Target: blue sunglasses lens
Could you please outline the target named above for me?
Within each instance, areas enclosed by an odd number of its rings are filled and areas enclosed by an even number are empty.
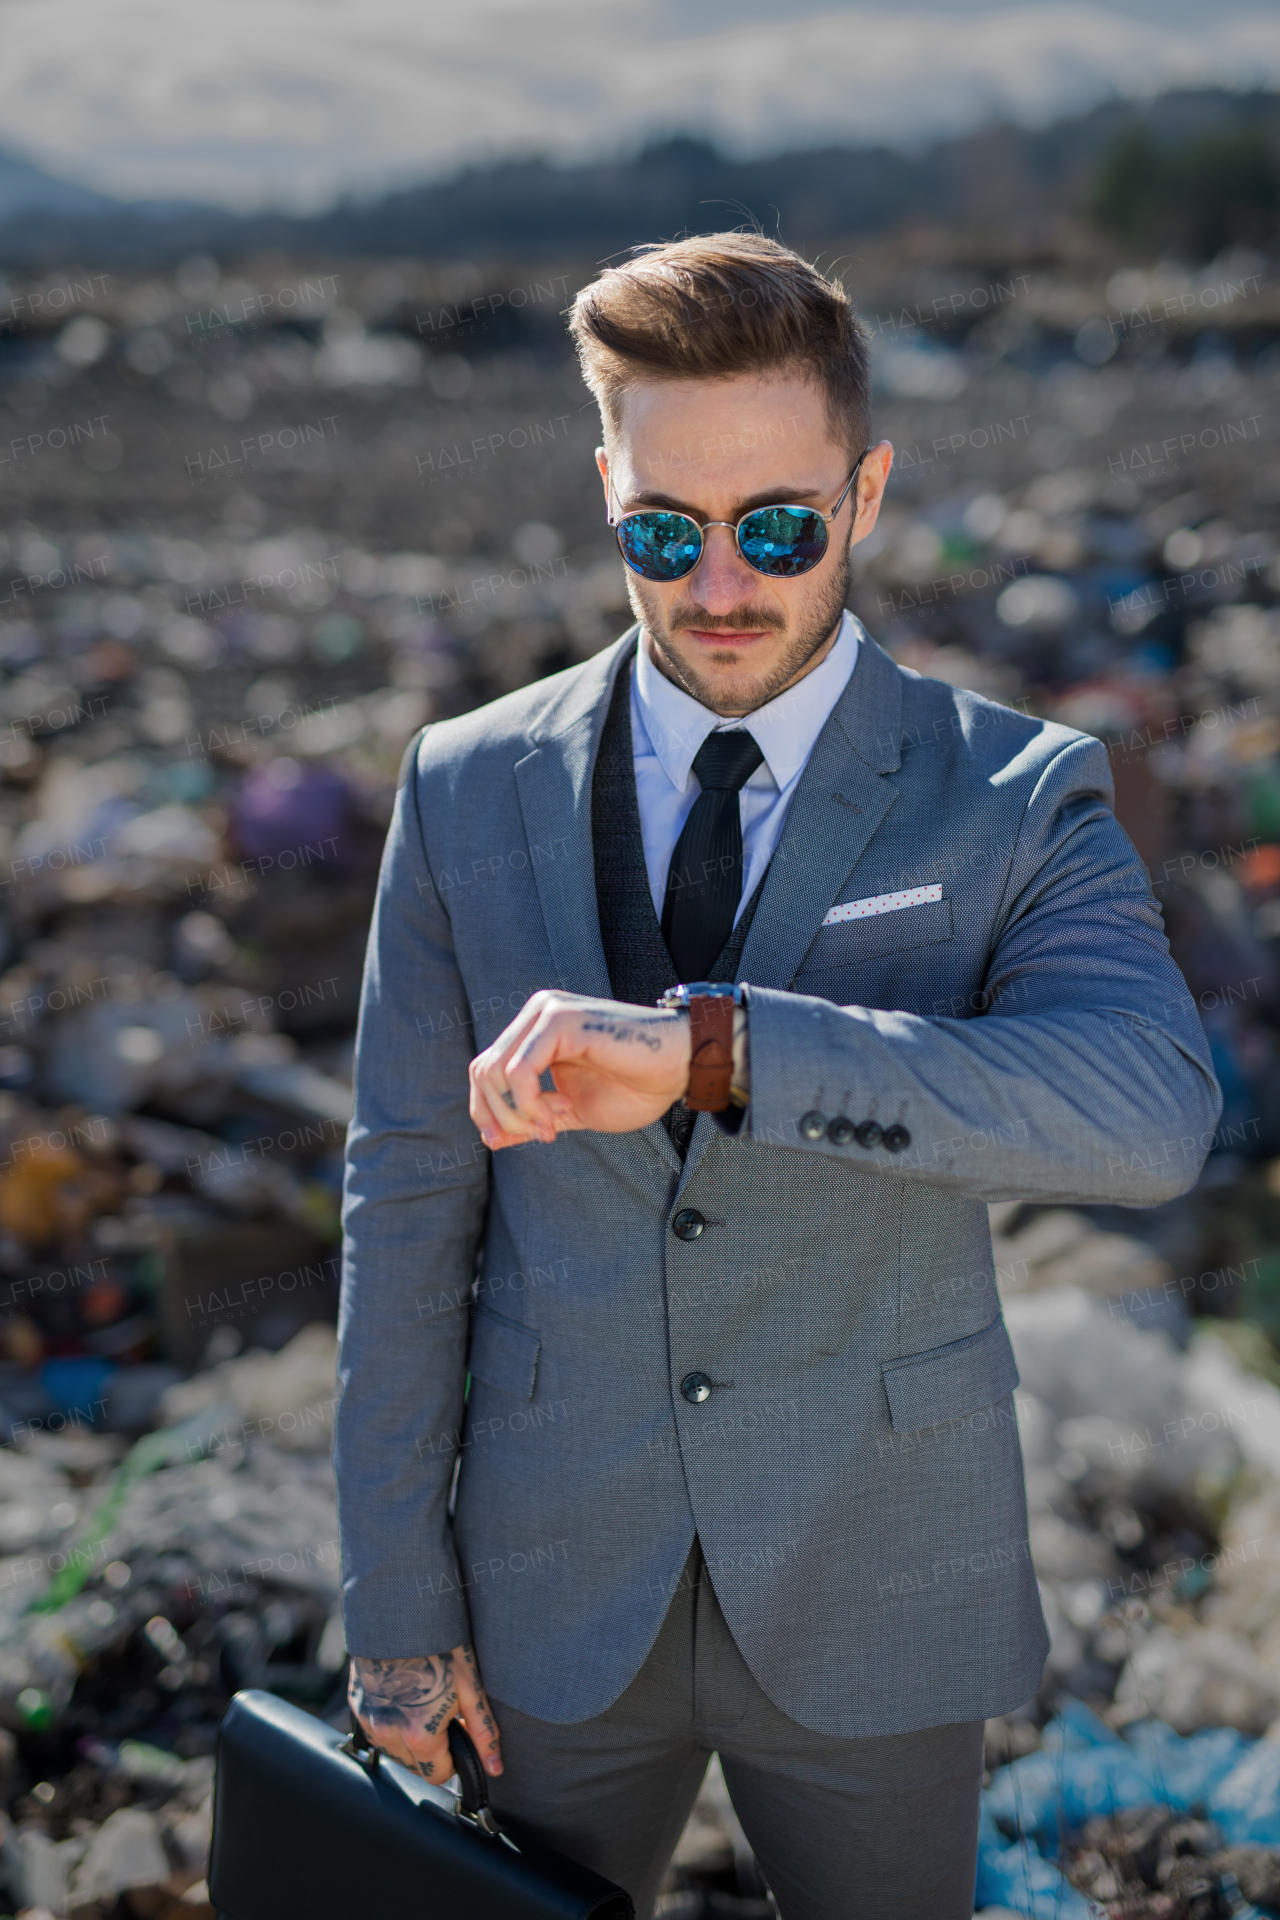
[[[666,582],[678,580],[692,571],[701,556],[703,544],[701,531],[691,519],[683,514],[663,512],[641,512],[625,516],[616,527],[617,541],[625,561],[636,573],[648,580]]]
[[[783,577],[803,574],[818,564],[827,548],[827,527],[821,515],[811,510],[798,507],[778,506],[761,509],[746,516],[739,529],[738,542],[742,556],[753,569],[762,574]]]

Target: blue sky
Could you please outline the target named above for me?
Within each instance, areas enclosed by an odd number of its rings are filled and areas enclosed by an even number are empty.
[[[1108,0],[1107,5],[955,0],[864,0],[848,7],[812,0],[214,0],[0,0],[0,143],[61,175],[125,196],[187,196],[234,206],[319,207],[335,195],[438,175],[462,160],[536,151],[576,159],[622,150],[674,130],[697,131],[742,154],[835,140],[918,145],[1002,114],[1036,125],[1118,94],[1144,97],[1174,84],[1280,84],[1280,10],[1273,0],[1222,0],[1212,12],[1197,0]]]

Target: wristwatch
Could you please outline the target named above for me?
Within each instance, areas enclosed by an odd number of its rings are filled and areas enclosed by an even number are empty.
[[[656,1004],[666,1010],[686,1010],[690,1018],[691,1055],[689,1081],[683,1102],[690,1112],[722,1113],[731,1106],[735,1009],[748,1005],[745,985],[705,982],[678,985],[667,990]]]

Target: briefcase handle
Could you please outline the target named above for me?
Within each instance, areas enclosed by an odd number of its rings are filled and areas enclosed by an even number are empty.
[[[447,1738],[458,1781],[457,1815],[492,1837],[499,1839],[513,1851],[520,1851],[515,1842],[499,1828],[489,1807],[487,1783],[479,1753],[462,1723],[455,1719],[448,1723]],[[340,1748],[372,1772],[378,1770],[382,1751],[370,1742],[355,1713],[351,1711],[349,1736]]]
[[[460,1788],[459,1799],[461,1810],[474,1819],[488,1812],[489,1801],[487,1783],[479,1753],[467,1730],[459,1720],[453,1719],[448,1723],[447,1737]]]
[[[457,1815],[519,1854],[520,1849],[512,1838],[499,1827],[490,1809],[487,1781],[478,1751],[465,1727],[455,1718],[448,1725],[447,1736],[460,1790],[458,1794]]]

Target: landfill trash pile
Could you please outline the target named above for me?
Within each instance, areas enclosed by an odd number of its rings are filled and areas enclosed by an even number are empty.
[[[216,261],[201,256],[146,274],[11,276],[0,346],[0,1735],[0,1914],[200,1913],[213,1726],[235,1685],[267,1685],[332,1718],[345,1686],[330,1447],[340,1171],[363,945],[403,748],[417,729],[596,652],[631,618],[592,459],[596,433],[559,316],[595,262],[446,268],[410,261]],[[1096,734],[1109,746],[1118,810],[1144,865],[1115,884],[1153,887],[1210,1039],[1227,1106],[1212,1139],[1162,1150],[1210,1154],[1196,1191],[1157,1209],[993,1207],[996,1277],[1017,1353],[1032,1546],[1053,1643],[1042,1695],[991,1733],[979,1897],[987,1914],[1098,1911],[1168,1920],[1275,1907],[1268,1765],[1280,1704],[1280,574],[1280,279],[1260,254],[1134,268],[1069,235],[1026,258],[975,264],[918,235],[859,248],[855,294],[872,333],[877,427],[898,449],[880,526],[855,553],[851,605],[902,663]],[[666,1915],[769,1911],[717,1773],[711,1775],[661,1898]],[[1259,1819],[1236,1818],[1233,1777]]]
[[[997,1278],[1022,1383],[1013,1396],[1026,1463],[1030,1537],[1051,1643],[1042,1693],[1014,1716],[988,1724],[976,1909],[987,1917],[1108,1914],[1116,1920],[1189,1920],[1280,1912],[1280,1386],[1246,1364],[1272,1365],[1261,1329],[1239,1320],[1190,1320],[1182,1290],[1145,1243],[1096,1228],[1082,1213],[993,1207]]]
[[[340,1611],[335,1489],[330,1457],[337,1348],[331,1328],[312,1325],[276,1355],[256,1351],[222,1363],[167,1393],[158,1425],[126,1450],[109,1435],[41,1435],[28,1452],[0,1451],[0,1757],[10,1814],[0,1828],[0,1908],[94,1920],[119,1912],[148,1920],[213,1913],[205,1892],[216,1724],[234,1690],[263,1686],[330,1718],[344,1711],[347,1658]]]
[[[1071,1701],[1040,1730],[993,1722],[992,1769],[981,1808],[976,1900],[988,1920],[1005,1913],[1082,1920],[1102,1912],[1134,1920],[1214,1920],[1274,1913],[1280,1905],[1280,1740],[1248,1737],[1221,1727],[1184,1737],[1157,1717],[1143,1717],[1118,1733],[1079,1701]],[[1010,1759],[1010,1745],[1024,1749]]]

